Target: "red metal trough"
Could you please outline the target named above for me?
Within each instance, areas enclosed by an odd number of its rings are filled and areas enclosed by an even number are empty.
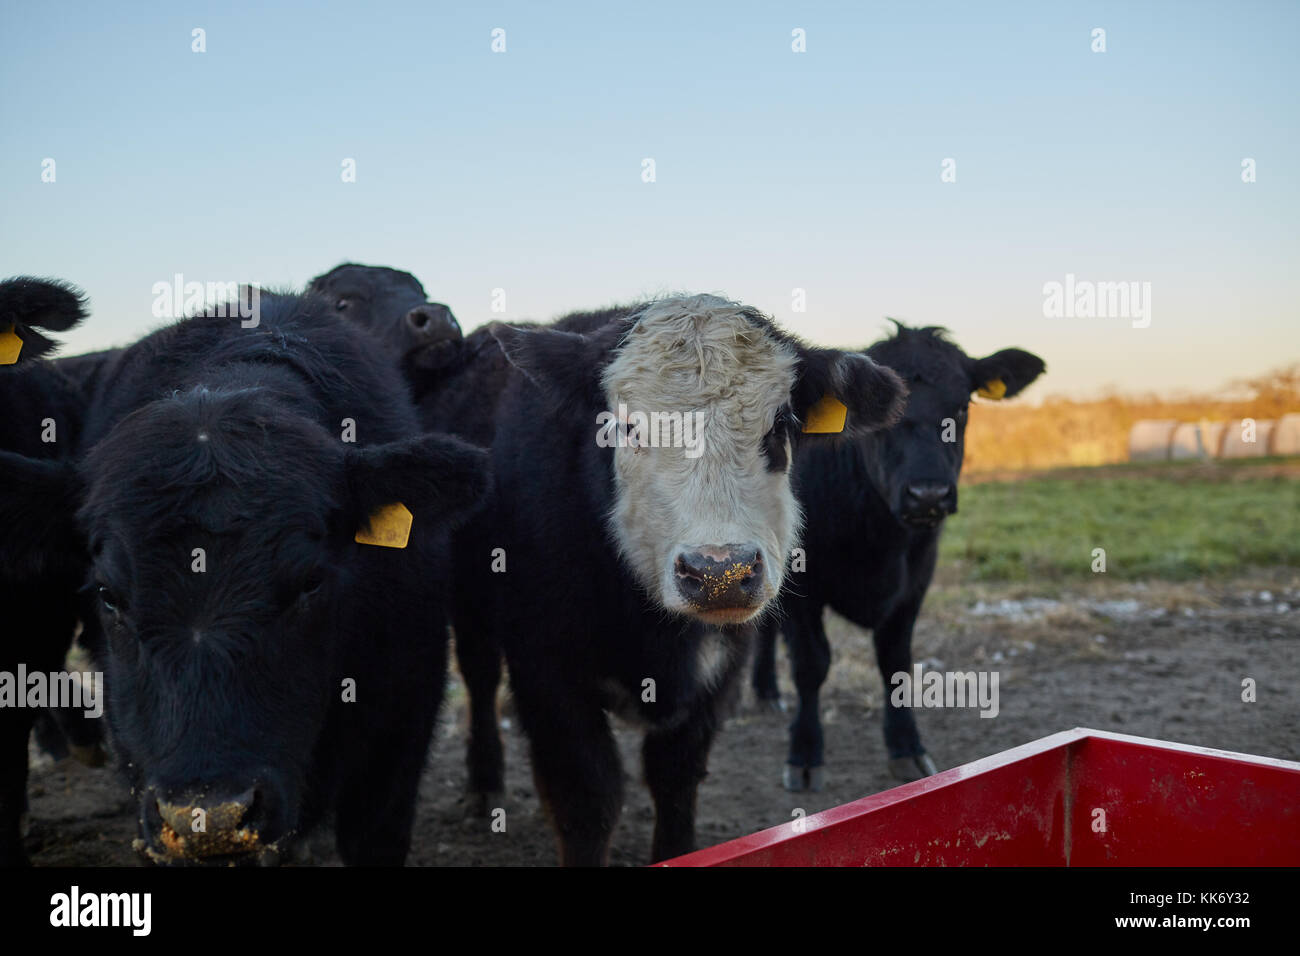
[[[823,812],[664,862],[661,866],[1045,866],[1300,866],[1300,763],[1076,728]]]

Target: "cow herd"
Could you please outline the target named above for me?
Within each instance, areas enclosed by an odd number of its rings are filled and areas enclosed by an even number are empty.
[[[53,359],[51,338],[84,320],[84,298],[70,284],[19,277],[0,283],[0,363],[0,475],[0,598],[6,611],[0,673],[60,671],[77,628],[106,688],[107,737],[136,803],[139,855],[160,864],[277,863],[316,827],[331,826],[345,864],[401,864],[410,845],[419,780],[442,701],[450,634],[468,694],[467,812],[483,816],[502,805],[505,771],[496,700],[504,672],[530,749],[533,778],[567,866],[606,863],[625,780],[611,715],[643,731],[642,769],[656,808],[652,861],[694,849],[696,791],[748,660],[758,699],[776,702],[775,636],[785,633],[799,697],[783,779],[789,789],[820,788],[825,765],[817,697],[831,658],[821,614],[827,605],[872,632],[882,675],[911,670],[911,632],[934,570],[942,519],[954,512],[970,395],[1013,396],[1044,371],[1042,360],[1017,348],[971,359],[939,328],[904,328],[861,352],[811,347],[753,308],[711,295],[681,295],[565,316],[547,324],[494,322],[464,336],[454,316],[405,271],[347,264],[315,278],[303,294],[261,291],[255,323],[219,306],[173,323],[124,349]],[[21,864],[29,736],[34,722],[51,720],[36,707],[0,706],[0,864]],[[905,780],[935,772],[909,709],[887,707],[883,726],[891,770]],[[75,744],[86,732],[62,722]]]

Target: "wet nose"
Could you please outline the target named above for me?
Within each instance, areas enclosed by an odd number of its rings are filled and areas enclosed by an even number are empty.
[[[927,514],[944,514],[953,512],[952,485],[940,482],[922,482],[906,486],[905,509],[908,513]]]
[[[408,329],[422,342],[430,344],[445,341],[459,342],[462,337],[461,329],[450,309],[441,303],[427,303],[410,310],[405,318]]]
[[[762,553],[755,545],[731,545],[682,549],[675,561],[678,591],[689,604],[698,610],[713,610],[754,607],[761,602],[764,592],[764,569]]]
[[[267,814],[265,796],[260,787],[252,786],[238,792],[183,792],[155,797],[157,811],[164,825],[160,835],[163,850],[177,857],[200,857],[243,853],[259,849],[264,842],[271,842],[275,836],[264,832]]]

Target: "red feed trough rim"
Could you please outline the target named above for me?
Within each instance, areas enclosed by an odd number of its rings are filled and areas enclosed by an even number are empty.
[[[1247,778],[1262,771],[1276,781],[1278,771],[1296,778],[1296,793],[1300,794],[1300,763],[1078,727],[788,823],[656,864],[662,866],[771,865],[811,865],[808,860],[828,856],[834,865],[863,865],[862,846],[840,853],[791,852],[795,848],[847,841],[876,829],[884,819],[917,817],[917,809],[905,805],[921,797],[921,806],[933,806],[933,800],[953,801],[979,783],[1008,778],[1008,769],[1018,764],[1016,780],[1033,778],[1043,783],[1036,800],[1050,790],[1056,792],[1056,821],[1037,820],[1038,833],[1031,833],[1021,846],[992,856],[992,865],[1131,865],[1145,853],[1147,865],[1165,865],[1151,835],[1130,833],[1130,843],[1080,840],[1071,853],[1071,833],[1086,831],[1088,808],[1102,801],[1110,783],[1137,788],[1131,792],[1150,791],[1155,781],[1141,776],[1152,761],[1191,766],[1194,758],[1214,765],[1231,778]],[[1267,819],[1252,822],[1241,807],[1218,806],[1204,798],[1194,808],[1206,818],[1197,824],[1214,828],[1229,842],[1244,840],[1257,847],[1262,839],[1269,840]],[[1277,844],[1285,855],[1300,847],[1299,807],[1277,820]],[[1227,865],[1261,865],[1245,851],[1229,849],[1221,861]],[[914,859],[925,862],[946,862],[945,855],[926,844]],[[1135,758],[1136,779],[1109,781],[1107,773],[1121,778],[1125,762]],[[1187,848],[1173,853],[1178,865],[1201,865]],[[960,854],[948,849],[946,857],[974,864],[969,847]],[[1080,790],[1086,790],[1089,805],[1077,808],[1072,805]],[[879,862],[911,863],[910,846],[908,854]],[[923,828],[932,834],[940,824],[930,819]],[[1262,865],[1274,865],[1273,858],[1264,852]],[[1198,799],[1193,778],[1188,799]],[[1299,849],[1290,864],[1300,863]]]

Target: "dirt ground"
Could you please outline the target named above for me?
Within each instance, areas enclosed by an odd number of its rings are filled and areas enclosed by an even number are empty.
[[[1104,580],[1055,588],[938,583],[932,590],[915,635],[915,659],[944,670],[997,670],[1000,675],[1000,714],[982,720],[975,710],[925,710],[917,715],[923,738],[942,770],[1072,727],[1082,726],[1300,761],[1300,571],[1277,569],[1219,582],[1129,584]],[[880,728],[883,697],[868,634],[834,617],[828,625],[836,660],[823,698],[828,784],[821,793],[790,794],[781,787],[786,717],[756,709],[748,692],[717,740],[699,800],[698,844],[706,846],[790,820],[797,807],[810,814],[891,787]],[[506,701],[503,718],[508,780],[505,833],[493,832],[489,820],[463,820],[459,796],[463,783],[464,699],[457,680],[424,777],[410,861],[412,865],[550,865],[555,859],[553,838],[538,810],[523,737]],[[111,768],[92,770],[70,761],[53,762],[34,753],[29,849],[37,865],[137,865],[129,844],[135,832],[128,797]],[[624,727],[619,731],[628,777],[625,808],[613,843],[612,863],[629,866],[647,862],[653,815],[649,796],[639,779],[639,735]],[[326,837],[312,844],[317,863],[337,863]],[[1248,676],[1257,682],[1257,702],[1242,703],[1241,681]],[[794,694],[782,653],[782,690]]]

